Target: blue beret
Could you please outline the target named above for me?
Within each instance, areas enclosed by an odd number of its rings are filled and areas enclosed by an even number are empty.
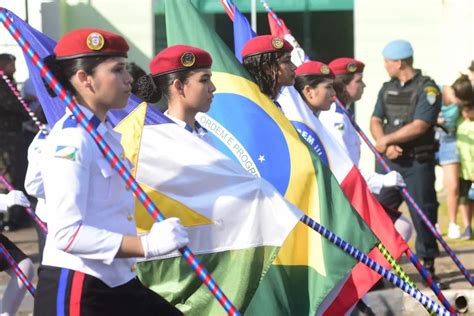
[[[391,60],[398,60],[407,58],[413,56],[413,49],[411,45],[408,41],[404,40],[394,40],[386,45],[384,48],[382,53],[384,58]]]

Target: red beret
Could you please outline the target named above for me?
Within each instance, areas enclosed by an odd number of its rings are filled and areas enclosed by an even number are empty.
[[[248,41],[244,46],[242,50],[242,57],[244,58],[248,56],[256,55],[271,52],[291,52],[293,49],[292,45],[284,39],[276,36],[268,35],[261,36],[257,36]]]
[[[94,56],[120,56],[127,57],[129,46],[123,37],[117,34],[99,29],[95,28],[80,28],[65,34],[58,42],[54,50],[57,59],[70,59],[79,57]]]
[[[365,64],[355,59],[351,58],[337,58],[329,63],[329,66],[335,75],[348,74],[358,73],[362,73],[364,69],[365,65]]]
[[[299,76],[308,75],[313,75],[327,77],[331,79],[334,79],[334,74],[331,70],[326,64],[316,61],[308,61],[297,68],[295,72],[297,77]]]
[[[207,51],[194,47],[186,45],[175,45],[167,48],[158,53],[149,65],[151,73],[153,76],[171,73],[183,70],[187,70],[203,68],[210,68],[212,64],[212,57]]]

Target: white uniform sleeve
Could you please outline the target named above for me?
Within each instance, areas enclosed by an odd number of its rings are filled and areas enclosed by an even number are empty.
[[[90,169],[93,162],[93,150],[95,145],[86,133],[79,128],[66,128],[54,139],[48,139],[48,152],[45,161],[43,176],[48,208],[51,212],[48,218],[48,229],[56,247],[61,250],[86,259],[100,260],[107,264],[111,264],[118,251],[123,235],[98,228],[92,224],[86,225],[82,223],[87,216],[88,204],[91,198],[89,195],[100,194],[100,192],[89,192]]]
[[[39,137],[41,132],[39,132],[33,140],[28,149],[28,167],[27,172],[25,178],[25,189],[28,194],[37,198],[45,199],[43,180],[41,174],[41,153],[45,140]]]
[[[8,204],[6,200],[7,198],[6,199],[6,194],[0,194],[0,213],[6,212],[8,208]]]

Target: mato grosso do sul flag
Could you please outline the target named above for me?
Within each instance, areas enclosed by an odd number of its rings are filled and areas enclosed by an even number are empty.
[[[166,13],[168,45],[185,44],[203,48],[210,52],[213,58],[213,81],[217,89],[210,112],[199,117],[199,121],[212,135],[217,148],[243,166],[249,173],[267,180],[289,201],[316,220],[365,252],[369,252],[377,243],[377,239],[359,216],[351,207],[334,177],[302,139],[292,125],[269,99],[261,93],[248,74],[218,36],[202,19],[190,1],[166,1]],[[354,260],[324,240],[314,231],[299,223],[284,243],[276,259],[259,286],[246,314],[253,316],[260,313],[251,306],[261,306],[268,315],[314,315],[323,301],[347,276],[355,264]]]

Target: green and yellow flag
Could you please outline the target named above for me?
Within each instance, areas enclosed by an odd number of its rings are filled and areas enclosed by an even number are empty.
[[[189,0],[172,0],[166,2],[166,20],[168,45],[185,44],[203,48],[213,56],[213,81],[217,89],[210,113],[199,115],[198,120],[212,135],[216,148],[238,163],[253,176],[260,177],[271,183],[288,201],[355,246],[367,253],[377,244],[378,240],[350,205],[334,177],[305,143],[280,110],[261,92],[244,69],[218,36],[204,21]],[[348,275],[356,262],[342,251],[332,245],[302,223],[298,223],[285,241],[272,265],[261,281],[255,293],[229,293],[231,300],[240,302],[239,309],[249,315],[314,315],[325,301],[337,293],[337,287]],[[199,289],[197,283],[181,282],[190,277],[183,269],[172,269],[160,270],[164,262],[157,261],[142,263],[139,267],[141,279],[174,304],[186,311],[186,315],[216,315],[225,313],[210,296],[200,295],[198,301],[195,296]],[[237,282],[245,261],[233,261],[231,257],[219,259],[217,249],[207,255],[216,259],[204,262],[226,269],[219,275],[213,275],[224,290],[231,283]],[[275,212],[273,216],[279,216],[279,212]],[[186,303],[193,301],[192,307]]]

